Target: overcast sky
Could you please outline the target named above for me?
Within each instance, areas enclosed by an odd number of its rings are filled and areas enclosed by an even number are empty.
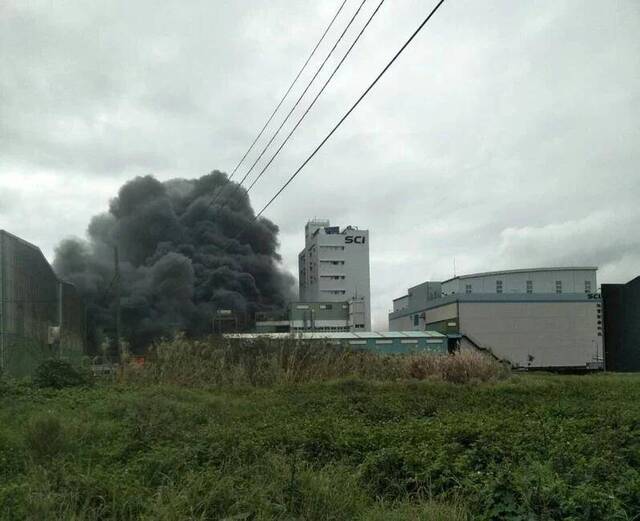
[[[624,282],[640,273],[640,8],[638,0],[584,1],[448,0],[407,51],[266,215],[281,227],[281,250],[286,268],[297,274],[297,252],[303,247],[303,227],[308,218],[328,218],[336,225],[352,224],[370,230],[373,327],[385,330],[391,301],[413,284],[452,277],[454,258],[458,274],[497,269],[565,265],[597,265],[599,282]],[[89,217],[105,209],[121,184],[136,175],[152,174],[161,179],[199,176],[214,169],[231,171],[297,72],[337,8],[340,0],[134,1],[0,1],[0,227],[39,245],[51,260],[54,246],[67,235],[84,236]],[[260,208],[337,121],[434,5],[432,0],[387,0],[352,54],[292,140],[252,192],[253,208]],[[349,0],[327,42],[331,44],[361,0]],[[360,27],[378,0],[369,0],[355,26]],[[308,79],[320,61],[315,61],[302,79]],[[322,46],[317,58],[323,58],[331,45]]]

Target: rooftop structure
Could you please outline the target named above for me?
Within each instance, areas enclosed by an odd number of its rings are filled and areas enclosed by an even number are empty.
[[[596,267],[551,267],[547,268],[520,269],[496,271],[457,276],[442,282],[442,294],[447,295],[462,293],[500,293],[533,294],[544,293],[551,294],[574,293],[591,293],[596,291]]]

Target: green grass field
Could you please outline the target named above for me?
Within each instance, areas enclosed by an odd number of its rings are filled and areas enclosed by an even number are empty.
[[[0,386],[0,518],[4,520],[115,519],[175,520],[197,519],[422,520],[494,519],[517,520],[553,519],[640,520],[640,377],[607,375],[583,376],[518,375],[501,382],[458,385],[440,382],[372,383],[359,379],[258,388],[198,389],[168,386],[101,385],[55,391],[15,385]]]

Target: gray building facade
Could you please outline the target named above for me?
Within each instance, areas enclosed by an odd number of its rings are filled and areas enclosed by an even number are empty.
[[[369,235],[368,230],[362,230],[352,226],[348,226],[342,229],[336,226],[331,226],[329,220],[312,220],[305,225],[305,248],[298,254],[300,302],[348,302],[350,306],[351,321],[355,330],[369,331],[371,327],[370,300]]]
[[[84,306],[73,285],[59,280],[39,248],[5,231],[0,229],[0,370],[5,374],[17,377],[28,376],[43,360],[53,357],[79,362],[84,353],[85,333],[85,317]]]
[[[511,270],[456,277],[442,283],[441,297],[425,301],[423,294],[414,292],[394,300],[394,310],[389,315],[389,330],[432,330],[444,333],[464,347],[484,349],[520,368],[601,369],[603,365],[603,344],[602,303],[596,292],[596,268],[541,268],[528,270]],[[396,308],[396,301],[404,298],[406,302]]]

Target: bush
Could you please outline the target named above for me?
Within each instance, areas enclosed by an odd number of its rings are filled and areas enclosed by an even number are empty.
[[[70,387],[84,386],[90,383],[89,377],[81,373],[69,363],[63,360],[51,359],[42,363],[36,370],[33,380],[34,384],[38,387],[60,389]]]
[[[65,433],[59,419],[49,414],[46,414],[36,417],[28,424],[25,436],[25,444],[28,451],[33,459],[38,462],[44,462],[54,457],[64,450],[66,443]]]

